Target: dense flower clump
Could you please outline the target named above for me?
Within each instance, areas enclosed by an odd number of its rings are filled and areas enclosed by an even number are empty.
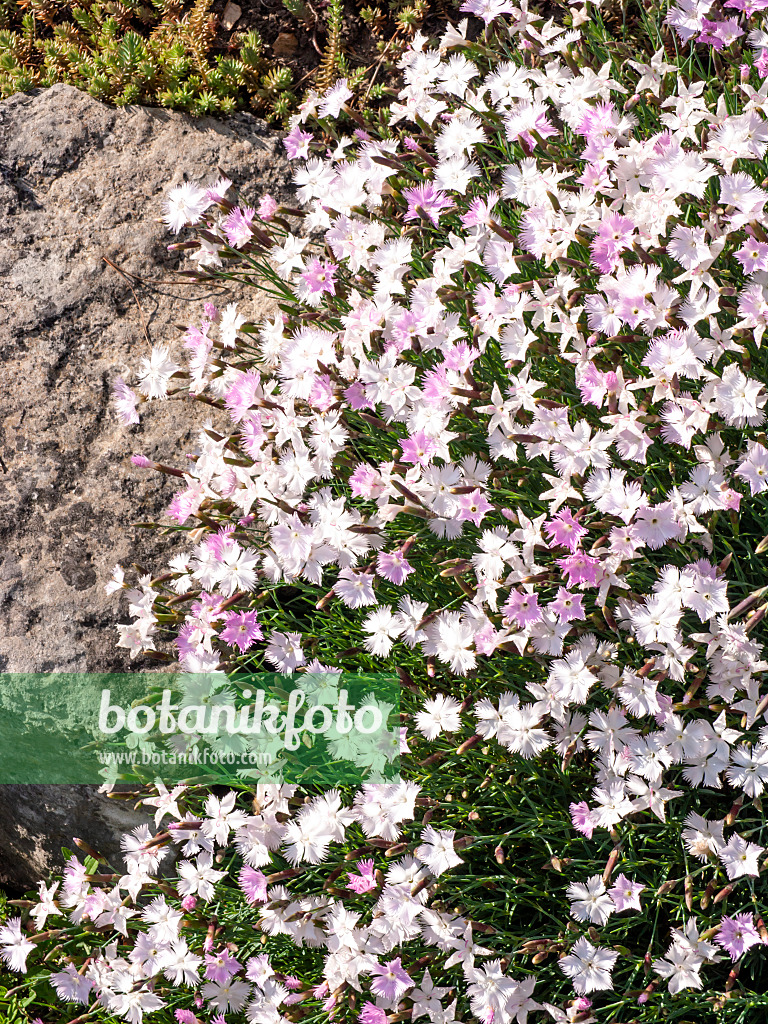
[[[32,913],[41,932],[49,913],[116,933],[79,974],[75,959],[52,977],[61,998],[104,1006],[131,1021],[173,1010],[177,1021],[297,1021],[296,1005],[371,1024],[425,1017],[441,1024],[469,1014],[486,1024],[547,1018],[562,1022],[657,1020],[680,995],[697,1016],[763,1004],[739,974],[753,977],[768,935],[763,919],[766,834],[759,801],[768,780],[768,698],[760,633],[766,608],[754,563],[768,473],[765,334],[768,318],[764,91],[748,84],[764,72],[756,2],[737,5],[756,45],[757,67],[735,65],[709,84],[696,59],[654,39],[621,69],[583,8],[564,27],[509,2],[468,1],[486,28],[474,42],[465,21],[433,46],[419,35],[402,63],[404,88],[379,125],[357,122],[344,81],[306,101],[286,140],[300,208],[238,206],[228,181],[178,187],[165,204],[168,229],[196,228],[178,247],[207,275],[259,280],[279,303],[271,320],[250,324],[234,304],[206,309],[185,335],[186,361],[160,345],[140,365],[135,384],[116,383],[116,405],[124,425],[138,424],[144,402],[188,393],[209,415],[183,471],[136,456],[135,464],[177,475],[181,485],[166,513],[190,542],[159,577],[144,576],[128,594],[132,623],[119,626],[121,647],[163,658],[169,640],[184,671],[399,669],[405,688],[403,782],[305,797],[293,787],[259,787],[252,804],[182,790],[153,798],[167,831],[126,836],[127,873],[104,880],[71,861],[59,895],[45,887]],[[706,21],[706,5],[677,4],[667,19],[684,42],[709,43],[723,61],[740,23]],[[5,960],[21,971],[33,945],[16,918],[0,934]],[[285,943],[258,954],[253,930],[321,951],[284,971]],[[172,844],[182,852],[176,882],[157,881],[159,862]],[[547,882],[526,878],[530,849],[543,856]],[[119,567],[108,590],[127,588]]]

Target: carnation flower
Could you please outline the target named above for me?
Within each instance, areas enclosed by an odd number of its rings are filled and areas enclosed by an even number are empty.
[[[734,961],[738,959],[751,947],[763,942],[758,931],[754,926],[752,914],[744,913],[731,916],[724,916],[721,920],[718,932],[714,941],[723,948]]]
[[[408,209],[404,216],[404,221],[417,220],[424,218],[429,219],[433,225],[438,226],[440,216],[443,211],[453,208],[453,204],[445,192],[435,188],[432,182],[415,187],[403,190],[403,195],[408,203]]]
[[[573,883],[569,885],[567,892],[568,898],[571,902],[570,913],[576,920],[601,925],[605,923],[615,908],[612,898],[607,892],[600,874],[591,876],[586,883]]]
[[[620,913],[628,909],[640,911],[642,909],[640,903],[640,895],[646,887],[630,880],[622,873],[616,879],[614,884],[608,892],[615,906],[616,911]]]
[[[569,954],[559,960],[558,965],[562,972],[572,979],[574,989],[581,995],[598,990],[609,990],[613,988],[611,973],[618,957],[616,952],[594,945],[582,936],[576,941]]]
[[[759,873],[758,859],[764,851],[763,847],[744,840],[741,836],[734,834],[727,843],[718,852],[718,856],[725,869],[729,879],[733,880],[746,875],[757,877]]]
[[[416,714],[416,725],[420,732],[429,740],[433,740],[443,732],[457,732],[461,727],[460,710],[461,706],[460,702],[449,696],[439,694],[434,698],[425,701],[422,710]]]
[[[454,849],[454,830],[436,830],[429,825],[421,832],[422,844],[416,848],[416,856],[423,861],[434,875],[438,876],[463,862]]]
[[[185,225],[196,223],[212,202],[208,195],[208,190],[200,188],[189,182],[185,182],[173,189],[168,195],[164,203],[164,211],[163,219],[170,230],[177,234]]]
[[[118,417],[122,425],[129,426],[140,422],[139,416],[136,407],[138,401],[137,397],[119,376],[115,381],[113,387],[113,400]]]

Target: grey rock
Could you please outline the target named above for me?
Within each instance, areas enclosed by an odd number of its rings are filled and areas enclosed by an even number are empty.
[[[174,240],[160,220],[166,190],[184,180],[210,182],[225,173],[251,202],[267,191],[279,197],[289,188],[290,170],[278,138],[253,116],[240,113],[223,122],[148,108],[111,109],[72,87],[63,84],[0,101],[0,277],[3,297],[0,313],[0,671],[109,671],[143,667],[115,646],[117,603],[103,592],[115,563],[137,562],[151,570],[163,565],[176,539],[132,528],[131,523],[157,519],[175,492],[174,481],[131,466],[130,455],[137,451],[157,460],[179,464],[204,419],[187,401],[152,402],[140,426],[127,430],[118,424],[110,404],[113,379],[131,374],[148,352],[137,301],[141,306],[152,343],[168,343],[176,356],[183,354],[178,326],[199,319],[205,298],[221,304],[238,299],[246,315],[261,316],[270,307],[263,297],[181,283],[134,284],[135,299],[126,280],[103,261],[105,256],[123,270],[151,282],[172,281],[174,268],[191,264],[166,248]]]
[[[240,289],[219,290],[169,282],[184,261],[166,248],[174,240],[160,220],[165,192],[186,179],[208,183],[225,173],[250,203],[267,191],[279,198],[290,194],[290,170],[278,138],[253,116],[239,113],[223,122],[155,109],[111,109],[72,87],[62,84],[0,101],[0,672],[109,672],[154,667],[116,647],[116,621],[128,621],[125,609],[103,591],[115,563],[136,563],[157,572],[176,548],[177,538],[131,527],[134,522],[158,519],[174,494],[174,481],[131,466],[132,452],[179,465],[204,419],[190,402],[152,402],[140,425],[127,430],[118,423],[111,406],[111,386],[117,376],[129,376],[149,350],[138,306],[139,302],[152,343],[167,343],[177,358],[183,352],[178,327],[200,318],[203,301],[239,301],[243,312],[256,319],[272,305]],[[145,819],[88,787],[0,786],[0,885],[26,889],[61,860],[60,849],[78,835],[113,857],[119,833]],[[135,294],[103,257],[147,283],[131,278]]]
[[[86,854],[75,847],[74,837],[82,838],[94,850],[105,857],[116,871],[126,870],[119,842],[122,834],[151,819],[151,815],[134,809],[134,802],[121,799],[108,799],[91,786],[31,785],[0,786],[0,884],[8,893],[19,895],[35,887],[38,880],[46,879],[52,867],[62,865],[62,848],[71,849],[82,861]]]

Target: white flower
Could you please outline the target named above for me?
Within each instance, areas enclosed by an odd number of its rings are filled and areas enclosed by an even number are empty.
[[[474,641],[474,628],[459,612],[443,612],[426,627],[427,639],[421,644],[425,653],[437,656],[440,661],[450,665],[452,671],[463,676],[476,665],[476,655],[469,649]]]
[[[271,634],[268,646],[265,651],[265,658],[283,674],[290,674],[299,666],[305,664],[306,658],[301,646],[301,633],[285,633],[276,631]]]
[[[235,346],[238,331],[243,324],[246,323],[247,318],[237,312],[237,303],[229,303],[222,312],[219,324],[219,337],[225,348],[230,348]]]
[[[30,942],[22,932],[21,923],[21,917],[8,919],[6,924],[0,928],[0,957],[12,971],[19,973],[27,973],[26,961],[29,954],[35,947],[34,943]]]
[[[217,871],[212,868],[212,854],[206,851],[199,855],[196,863],[185,859],[179,863],[178,874],[182,877],[177,886],[179,892],[182,896],[194,894],[198,895],[207,902],[214,897],[214,883],[226,875],[226,871]]]
[[[749,484],[751,493],[754,496],[768,489],[768,450],[756,441],[749,444],[748,453],[742,459],[736,471],[736,475],[743,479]]]
[[[690,812],[683,822],[687,827],[683,830],[682,837],[688,852],[702,861],[706,861],[711,854],[716,854],[724,847],[723,822],[710,822],[695,812]]]
[[[89,993],[94,984],[91,980],[80,975],[73,964],[67,964],[62,971],[50,975],[50,981],[60,999],[65,1002],[72,1002],[87,1005]]]
[[[699,973],[703,960],[690,950],[684,949],[673,943],[664,958],[655,960],[652,965],[654,970],[663,977],[669,979],[669,991],[673,995],[684,989],[691,988],[702,989],[702,982]]]
[[[586,883],[571,883],[567,890],[567,897],[571,902],[570,913],[576,920],[600,925],[604,924],[615,909],[613,901],[607,893],[601,874],[595,874],[589,878]]]
[[[153,346],[150,358],[143,358],[138,376],[140,381],[138,388],[146,397],[151,399],[156,398],[163,399],[167,398],[167,390],[170,379],[177,372],[182,370],[181,366],[170,359],[169,348],[162,346]]]
[[[422,843],[415,851],[415,855],[437,876],[463,862],[454,849],[453,842],[455,830],[436,830],[429,824],[421,833]]]
[[[319,116],[335,118],[339,116],[342,108],[348,99],[352,98],[353,94],[347,85],[347,79],[343,78],[338,81],[326,91],[321,100],[319,110]]]
[[[577,940],[569,954],[561,959],[558,965],[563,973],[572,979],[574,988],[581,996],[593,991],[600,990],[609,990],[613,988],[611,973],[619,954],[603,947],[595,946],[583,936]]]
[[[423,710],[416,714],[416,725],[420,732],[429,740],[433,740],[442,732],[457,732],[461,727],[461,721],[459,711],[461,704],[454,698],[439,693],[435,698],[428,699],[424,704]]]
[[[728,878],[732,880],[745,875],[757,877],[759,873],[758,857],[763,853],[765,848],[744,840],[740,835],[734,834],[723,848],[718,853],[719,858],[725,868]]]
[[[760,382],[746,377],[741,371],[737,363],[730,363],[723,372],[721,379],[714,381],[703,390],[702,401],[711,397],[717,412],[732,426],[743,427],[747,424],[754,426],[761,424],[766,417],[762,410],[766,402],[766,393],[761,394],[762,386]]]
[[[399,615],[394,614],[390,606],[380,606],[370,613],[362,624],[363,631],[368,634],[364,642],[366,649],[376,657],[386,657],[390,652],[395,640],[402,632]]]
[[[164,203],[164,211],[163,220],[172,232],[177,233],[187,224],[192,224],[198,221],[206,209],[212,204],[207,195],[207,190],[199,188],[191,183],[183,183],[172,190],[168,195]]]

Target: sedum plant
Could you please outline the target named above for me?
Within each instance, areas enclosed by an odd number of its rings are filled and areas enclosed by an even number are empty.
[[[292,71],[268,58],[261,36],[255,29],[235,34],[234,54],[212,54],[217,35],[218,18],[212,13],[212,0],[195,0],[191,7],[175,0],[148,0],[147,5],[138,2],[47,5],[36,0],[28,4],[7,3],[0,9],[3,27],[0,31],[0,95],[7,97],[18,91],[65,81],[118,106],[136,103],[165,106],[198,115],[229,113],[243,106],[251,106],[272,119],[285,118],[296,102]]]
[[[227,180],[173,189],[164,216],[198,279],[254,281],[276,299],[273,317],[250,324],[235,305],[206,305],[177,348],[159,344],[115,390],[116,411],[126,428],[138,423],[147,401],[190,400],[204,406],[197,448],[178,469],[135,454],[134,465],[173,475],[180,486],[159,528],[180,532],[187,545],[164,569],[129,582],[119,565],[106,590],[126,597],[131,621],[119,626],[119,646],[192,673],[392,671],[403,681],[402,781],[324,792],[242,782],[226,793],[159,786],[145,802],[156,810],[155,826],[125,836],[125,867],[72,857],[62,879],[42,887],[0,930],[0,957],[58,1018],[233,1024],[327,1019],[364,1024],[428,1021],[756,1024],[766,1018],[766,828],[761,801],[768,776],[764,556],[768,548],[766,407],[768,299],[766,64],[759,0],[716,11],[679,3],[664,14],[648,8],[632,51],[610,34],[597,6],[569,7],[563,24],[505,0],[466,0],[465,9],[485,23],[474,41],[465,20],[432,43],[419,33],[400,62],[405,85],[386,113],[362,119],[344,78],[304,102],[283,142],[295,165],[296,207],[282,208],[266,194],[255,209],[240,205]]]
[[[270,121],[286,124],[300,102],[294,79],[295,72],[270,51],[256,28],[234,33],[231,39],[220,39],[212,0],[40,0],[1,0],[0,5],[0,97],[59,82],[75,85],[97,98],[121,106],[136,103],[160,105],[198,115],[227,114],[242,108],[253,108]],[[344,35],[344,5],[334,0],[318,9],[297,0],[285,0],[284,7],[312,42],[309,75],[299,76],[299,82],[311,78],[322,92],[337,78],[345,74],[365,105],[370,98],[381,99],[382,78],[391,78],[397,57],[428,14],[425,0],[410,6],[403,0],[395,0],[388,15],[368,16],[366,7],[359,14],[360,21],[377,35],[388,34],[377,42],[381,53],[373,66],[355,59],[351,68]]]

